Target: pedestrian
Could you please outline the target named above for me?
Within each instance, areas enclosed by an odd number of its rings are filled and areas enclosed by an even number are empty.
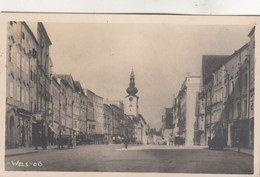
[[[129,141],[128,137],[125,137],[124,140],[125,149],[127,149]]]
[[[212,145],[211,141],[211,137],[208,137],[208,146],[210,150]]]

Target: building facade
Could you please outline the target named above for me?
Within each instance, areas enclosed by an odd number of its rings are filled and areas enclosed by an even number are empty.
[[[7,39],[7,52],[6,65],[7,63],[6,72],[6,91],[7,89],[6,98],[6,148],[26,147],[30,146],[34,143],[32,135],[32,127],[34,124],[32,113],[36,111],[36,86],[37,82],[36,78],[37,58],[38,41],[36,39],[34,35],[26,23],[22,22],[18,22],[10,21],[7,26],[8,30]]]
[[[87,94],[88,99],[87,102],[87,132],[88,138],[93,144],[95,140],[96,126],[95,128],[96,124],[96,120],[94,118],[94,97],[95,93],[90,90],[88,88],[86,92]]]
[[[253,148],[254,115],[254,74],[255,70],[254,65],[255,61],[254,56],[254,49],[255,45],[254,38],[254,32],[255,28],[253,28],[249,34],[249,42],[244,45],[230,56],[203,56],[202,66],[203,78],[201,97],[199,99],[204,102],[205,112],[205,144],[208,144],[208,139],[212,139],[216,136],[223,136],[227,146],[235,147],[236,146]]]
[[[173,144],[174,139],[173,124],[173,108],[165,108],[165,113],[163,117],[165,118],[164,120],[163,131],[163,135],[165,142],[166,140],[167,145]]]
[[[177,136],[179,136],[183,138],[186,146],[193,146],[194,144],[194,125],[196,121],[196,115],[195,111],[196,103],[196,96],[199,90],[200,86],[200,77],[198,76],[188,76],[183,83],[181,88],[178,94],[177,98],[178,110],[176,111],[178,122],[177,124],[178,130]]]
[[[93,99],[94,103],[94,119],[96,122],[96,128],[95,132],[96,134],[95,143],[98,144],[103,144],[104,142],[105,127],[104,114],[103,102],[103,98],[95,94],[94,95]]]

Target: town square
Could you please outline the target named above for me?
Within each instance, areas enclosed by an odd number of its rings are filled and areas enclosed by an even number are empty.
[[[111,21],[71,23],[40,21],[35,22],[10,20],[6,24],[6,86],[5,119],[5,171],[106,172],[189,173],[216,174],[254,174],[255,118],[255,34],[258,27],[252,23],[241,25],[198,25],[163,23],[121,23]]]

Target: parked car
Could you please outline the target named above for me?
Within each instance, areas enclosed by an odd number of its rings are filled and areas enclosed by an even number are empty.
[[[209,149],[224,149],[225,143],[225,138],[222,136],[216,136],[211,140],[209,139],[208,143]]]

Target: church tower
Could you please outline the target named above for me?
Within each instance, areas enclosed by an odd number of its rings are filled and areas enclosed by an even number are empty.
[[[135,77],[134,73],[133,68],[132,68],[130,76],[130,81],[129,86],[126,90],[126,92],[129,94],[126,97],[124,105],[125,105],[125,114],[128,116],[134,117],[138,117],[139,113],[138,112],[138,101],[139,97],[136,95],[138,91],[138,90],[135,86]]]

